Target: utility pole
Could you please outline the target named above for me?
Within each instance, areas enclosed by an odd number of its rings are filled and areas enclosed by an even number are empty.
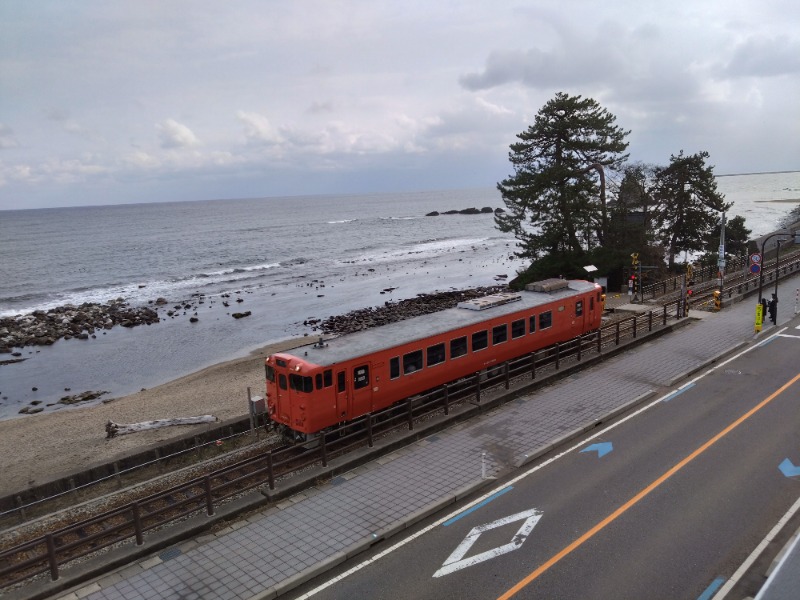
[[[723,291],[726,262],[725,255],[725,232],[726,216],[724,210],[721,215],[720,228],[720,241],[718,257],[719,281],[719,289],[721,293]]]

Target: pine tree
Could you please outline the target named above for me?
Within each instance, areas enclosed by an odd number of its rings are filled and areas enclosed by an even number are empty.
[[[656,177],[656,185],[655,198],[658,203],[656,221],[658,235],[663,242],[667,250],[669,268],[673,269],[675,265],[675,256],[682,251],[699,252],[705,249],[705,242],[718,222],[718,213],[729,209],[733,205],[724,201],[724,197],[718,192],[712,166],[705,165],[709,154],[703,151],[686,157],[682,150],[677,156],[671,155],[669,166],[657,170]]]
[[[508,211],[495,217],[499,230],[514,233],[518,240],[518,257],[536,259],[544,255],[568,254],[578,257],[597,244],[604,245],[609,218],[604,195],[604,168],[618,168],[627,159],[625,138],[629,132],[614,125],[617,118],[592,99],[558,93],[536,115],[534,124],[517,136],[520,141],[510,145],[509,158],[515,173],[497,185]]]

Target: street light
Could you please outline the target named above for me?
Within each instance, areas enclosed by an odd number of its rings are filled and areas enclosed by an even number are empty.
[[[764,270],[763,266],[764,262],[764,253],[766,242],[773,237],[778,236],[788,236],[792,235],[791,233],[777,232],[766,237],[762,242],[761,248],[762,266],[761,270],[759,272],[759,280],[758,303],[761,303],[762,298],[763,276]],[[775,275],[775,293],[777,298],[778,276],[778,262],[781,239],[777,243]]]

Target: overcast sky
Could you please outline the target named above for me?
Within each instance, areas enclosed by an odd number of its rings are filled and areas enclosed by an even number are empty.
[[[511,2],[503,0],[259,0],[224,1],[2,0],[0,7],[0,209],[200,199],[491,187],[511,173],[507,149],[557,91],[591,97],[617,116],[617,125],[629,130],[631,160],[667,165],[671,153],[708,151],[716,174],[800,169],[800,3],[795,0],[676,0]]]

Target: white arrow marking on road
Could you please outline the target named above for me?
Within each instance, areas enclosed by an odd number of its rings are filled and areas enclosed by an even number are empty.
[[[439,577],[493,558],[520,548],[543,514],[535,508],[499,519],[488,524],[478,526],[473,528],[466,537],[446,560],[440,569],[434,573],[433,578]],[[501,526],[518,521],[525,519],[524,523],[512,538],[511,542],[465,559],[463,558],[482,533]]]

